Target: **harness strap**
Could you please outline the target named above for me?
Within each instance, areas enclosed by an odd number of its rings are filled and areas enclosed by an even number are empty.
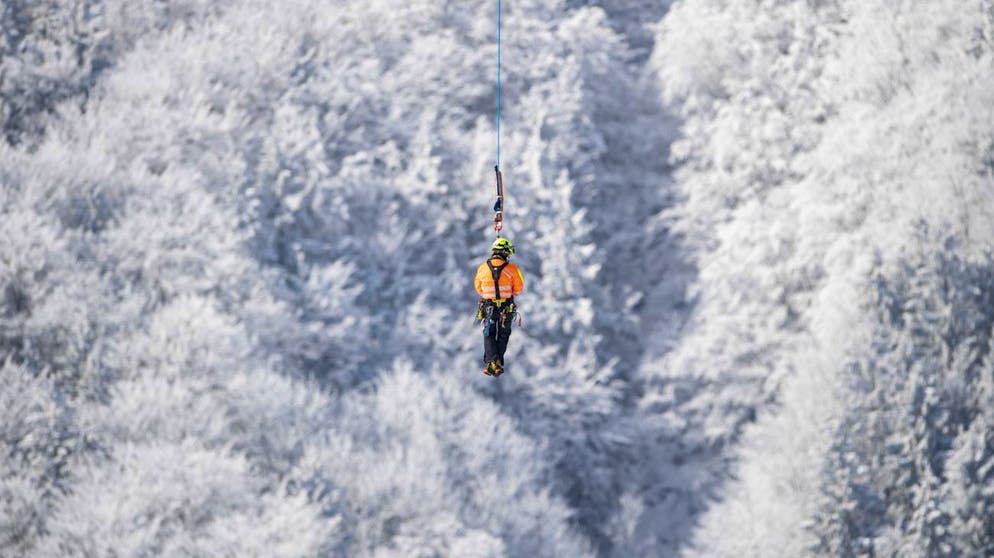
[[[495,266],[492,264],[490,258],[486,262],[492,274],[495,288],[495,298],[499,300],[503,298],[501,295],[499,279],[503,270],[509,263],[505,259],[500,266]]]

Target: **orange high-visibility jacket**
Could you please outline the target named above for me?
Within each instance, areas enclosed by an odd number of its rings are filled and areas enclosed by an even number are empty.
[[[505,299],[516,296],[522,292],[524,288],[523,276],[520,270],[514,263],[508,262],[501,272],[498,280],[500,288],[499,298]],[[476,290],[483,299],[497,299],[498,297],[494,284],[493,273],[485,261],[478,267],[474,281]],[[505,262],[498,258],[492,258],[488,261],[496,268]]]

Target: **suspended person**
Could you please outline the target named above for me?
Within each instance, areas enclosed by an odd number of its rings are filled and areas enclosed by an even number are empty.
[[[520,294],[524,287],[523,275],[518,267],[509,261],[514,249],[512,242],[504,238],[499,238],[491,245],[492,256],[478,267],[475,278],[475,288],[481,298],[477,318],[483,322],[484,348],[484,374],[495,377],[500,376],[504,370],[504,356],[511,333],[512,323],[517,313],[514,297]]]

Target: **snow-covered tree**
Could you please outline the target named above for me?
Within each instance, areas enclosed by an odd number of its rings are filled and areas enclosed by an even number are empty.
[[[26,555],[45,531],[50,509],[68,484],[67,474],[71,457],[82,438],[69,419],[70,409],[60,405],[56,398],[56,391],[50,379],[37,376],[27,368],[13,364],[8,359],[0,369],[0,375],[4,388],[0,393],[0,413],[3,419],[0,429],[4,457],[0,460],[0,538],[0,551],[5,555]]]
[[[947,243],[938,255],[912,254],[897,278],[878,281],[878,320],[871,351],[849,368],[850,404],[825,467],[824,497],[815,525],[821,541],[819,549],[826,554],[862,552],[904,555],[944,555],[981,550],[987,530],[983,524],[962,522],[971,506],[986,504],[963,493],[957,478],[971,467],[961,462],[964,447],[975,444],[975,421],[984,424],[984,412],[992,403],[984,386],[988,384],[994,297],[990,260],[977,265],[962,260],[954,243]],[[983,461],[984,449],[966,459]],[[958,521],[958,530],[951,529],[952,521]]]
[[[671,216],[700,270],[691,291],[697,301],[690,327],[675,350],[643,368],[652,380],[642,404],[679,428],[670,452],[676,461],[707,447],[715,451],[708,489],[688,493],[688,499],[717,495],[724,503],[711,507],[695,536],[702,554],[778,553],[807,546],[803,523],[813,508],[822,480],[806,471],[836,443],[831,437],[846,389],[837,377],[854,354],[863,354],[873,337],[863,313],[874,306],[871,276],[900,274],[898,259],[918,242],[914,232],[922,221],[935,230],[951,229],[965,258],[975,257],[990,247],[991,60],[989,3],[783,2],[733,2],[676,2],[658,30],[654,58],[665,99],[683,116],[681,139],[673,146],[682,201]],[[941,509],[939,493],[920,484],[914,497],[921,508]],[[941,530],[947,520],[941,511],[919,515],[921,532]],[[741,441],[738,463],[729,465],[727,444]],[[930,412],[935,402],[925,397],[914,413]],[[787,435],[791,429],[812,434],[803,439]],[[911,545],[910,533],[902,533],[894,540]],[[812,388],[821,390],[818,399],[806,395]]]

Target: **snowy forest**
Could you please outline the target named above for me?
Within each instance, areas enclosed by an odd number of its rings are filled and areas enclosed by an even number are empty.
[[[503,0],[501,161],[507,197],[505,230],[525,279],[523,323],[511,337],[507,373],[497,379],[481,375],[482,343],[472,276],[491,244],[497,57],[497,0],[0,0],[0,557],[626,557],[994,556],[994,0]]]

